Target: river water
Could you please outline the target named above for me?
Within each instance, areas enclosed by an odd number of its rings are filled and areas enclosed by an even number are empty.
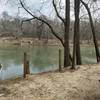
[[[62,51],[62,66],[63,64],[63,47],[57,46],[27,46],[29,45],[25,46],[9,45],[3,45],[1,46],[0,47],[0,64],[2,64],[2,68],[0,68],[0,80],[10,79],[10,78],[22,76],[23,74],[23,53],[26,52],[28,56],[28,60],[30,61],[30,71],[32,74],[44,72],[52,70],[58,69],[58,52],[60,48]],[[82,56],[82,60],[83,64],[89,64],[96,63],[95,52],[93,47],[83,47],[81,48]]]

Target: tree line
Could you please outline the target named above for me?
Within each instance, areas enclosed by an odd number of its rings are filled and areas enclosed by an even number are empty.
[[[92,4],[96,3],[98,0],[89,0],[87,3],[85,0],[75,0],[73,1],[74,11],[73,10],[75,19],[74,21],[71,21],[71,1],[73,0],[65,0],[64,6],[61,5],[63,0],[57,0],[59,1],[53,0],[52,1],[53,11],[55,12],[56,16],[56,21],[49,18],[43,14],[39,13],[41,14],[39,16],[31,12],[31,11],[27,6],[25,1],[19,0],[19,2],[21,6],[32,18],[24,19],[22,19],[21,24],[21,30],[24,34],[26,32],[27,34],[26,29],[28,28],[27,32],[28,31],[30,31],[28,24],[30,24],[30,27],[35,30],[34,27],[40,26],[37,29],[39,30],[33,33],[39,34],[39,40],[40,38],[41,37],[44,30],[45,29],[46,29],[45,32],[48,29],[50,33],[59,40],[64,48],[64,67],[70,66],[72,65],[71,69],[75,69],[75,63],[76,65],[80,65],[82,64],[81,55],[80,46],[80,42],[83,37],[81,36],[85,36],[84,37],[91,32],[91,35],[89,38],[91,37],[92,41],[93,41],[96,55],[97,62],[100,62],[100,58],[99,47],[98,43],[97,32],[99,35],[99,31],[97,29],[95,24],[92,16],[91,9],[90,9]],[[80,19],[80,14],[81,8],[84,8],[85,12],[87,12],[87,14],[88,20],[82,21]],[[70,45],[69,47],[70,41],[69,43],[70,37],[71,36],[72,36],[73,44],[73,53],[71,56],[70,49]],[[90,32],[86,32],[83,30],[89,30]],[[43,0],[42,2],[47,2],[47,0]],[[85,24],[89,25],[88,26],[88,27],[85,26]],[[97,20],[97,22],[99,26],[99,22]],[[89,4],[90,1],[93,2]],[[34,26],[34,24],[35,20],[36,22]],[[84,38],[87,39],[88,37]],[[84,26],[86,27],[84,28],[83,28]],[[63,12],[62,10],[63,8]],[[72,24],[72,28],[71,26]],[[34,6],[33,7],[34,9]],[[94,11],[93,12],[94,14]],[[44,28],[45,27],[47,28]]]
[[[17,16],[13,17],[15,16],[8,15],[10,14],[6,11],[4,11],[1,16],[0,23],[0,36],[3,37],[10,36],[21,37],[19,36],[25,37],[29,37],[38,38],[39,40],[43,38],[47,39],[51,39],[55,38],[52,34],[49,28],[44,24],[39,21],[35,20],[30,20],[32,21],[28,20],[30,21],[26,20],[29,18],[24,18]],[[88,44],[89,43],[92,41],[91,28],[89,25],[89,21],[84,21],[86,20],[80,22],[80,42],[86,40]],[[51,22],[52,25],[57,32],[58,33],[63,36],[64,27],[61,22],[58,22],[60,21],[56,19],[54,20],[51,19],[51,20],[48,19],[49,22],[50,20],[49,24]],[[94,26],[96,30],[96,35],[98,40],[100,40],[100,31],[99,26],[100,28],[100,22],[96,22],[95,21]],[[74,22],[75,21],[71,20],[70,30],[69,39],[72,40],[73,40],[73,30],[74,32],[73,28]],[[21,26],[21,22],[22,23],[24,24]],[[22,27],[22,31],[21,28]]]

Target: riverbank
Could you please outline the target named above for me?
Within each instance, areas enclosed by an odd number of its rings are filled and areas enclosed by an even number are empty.
[[[19,46],[28,45],[36,46],[39,45],[44,45],[53,46],[57,46],[61,45],[60,41],[59,41],[56,39],[47,39],[49,40],[45,39],[40,40],[37,38],[31,38],[25,37],[27,38],[23,37],[18,38],[10,37],[0,37],[0,44],[4,44],[13,45],[21,45]]]
[[[10,80],[0,81],[0,100],[100,100],[100,64],[95,64],[93,65],[86,65],[80,66],[80,68],[78,70],[74,71],[66,70],[64,69],[61,73],[57,72],[52,72],[44,73],[36,75],[29,75],[27,79],[17,78],[19,79],[14,79]]]
[[[59,40],[55,38],[56,39],[47,39],[49,40],[45,39],[39,40],[38,38],[34,38],[22,37],[18,38],[14,37],[0,37],[0,44],[1,44],[5,45],[4,44],[17,45],[23,46],[24,45],[31,45],[35,46],[40,45],[55,46],[61,46],[61,44]],[[94,43],[92,41],[84,40],[82,41],[80,42],[82,43],[80,43],[82,47],[86,47],[89,46],[89,47],[94,45]],[[70,42],[70,46],[73,46],[73,44],[71,40],[68,42]],[[99,46],[100,45],[100,41],[98,41]]]

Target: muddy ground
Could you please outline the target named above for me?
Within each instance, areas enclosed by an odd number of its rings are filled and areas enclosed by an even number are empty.
[[[80,68],[78,70],[74,71],[72,71],[64,69],[64,71],[60,72],[52,72],[44,73],[36,75],[29,75],[27,79],[20,78],[16,79],[1,81],[0,82],[0,100],[100,100],[100,64],[96,64],[92,65],[88,65],[80,66]]]

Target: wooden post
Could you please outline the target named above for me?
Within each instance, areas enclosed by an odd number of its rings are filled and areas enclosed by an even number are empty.
[[[27,73],[25,74],[30,74],[29,62],[28,60],[27,62]]]
[[[23,71],[23,77],[26,78],[27,68],[27,55],[24,51],[24,64],[23,68],[24,66]]]
[[[59,72],[62,70],[61,65],[61,49],[59,49]]]

